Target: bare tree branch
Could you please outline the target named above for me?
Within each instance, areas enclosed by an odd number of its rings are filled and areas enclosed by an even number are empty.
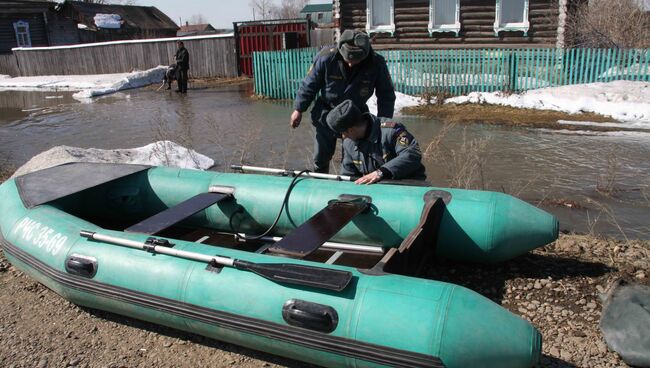
[[[613,48],[645,48],[650,47],[650,16],[639,5],[638,0],[591,0],[580,3],[571,13],[566,25],[568,45],[574,47]]]

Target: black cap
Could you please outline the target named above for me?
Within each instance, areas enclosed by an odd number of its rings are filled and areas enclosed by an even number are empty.
[[[352,61],[359,61],[365,59],[368,55],[370,51],[370,42],[367,34],[359,31],[349,30],[345,30],[341,35],[338,44],[338,49],[345,60]]]
[[[355,106],[351,100],[346,100],[331,110],[327,116],[326,121],[329,127],[337,133],[342,133],[362,120],[362,112]]]

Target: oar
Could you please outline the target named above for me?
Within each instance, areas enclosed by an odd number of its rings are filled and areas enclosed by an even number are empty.
[[[385,252],[382,247],[365,245],[334,242],[327,241],[322,244],[320,249],[334,251],[338,251],[365,254],[374,254],[383,255]],[[219,234],[228,235],[236,235],[236,239],[241,242],[245,242],[250,240],[248,235],[244,233],[238,233],[236,234],[223,232]],[[284,238],[277,236],[264,236],[256,240],[267,242],[279,242]]]
[[[94,240],[128,247],[147,251],[156,254],[163,254],[176,257],[231,267],[255,273],[263,277],[276,282],[293,284],[338,291],[342,291],[348,285],[352,276],[351,272],[325,268],[284,263],[267,263],[261,264],[225,257],[207,255],[170,248],[171,244],[167,240],[154,238],[149,238],[144,242],[135,241],[89,231],[81,230],[80,236]]]
[[[234,170],[244,172],[262,173],[275,174],[285,176],[296,176],[300,174],[301,176],[339,181],[355,181],[360,178],[357,176],[339,175],[310,172],[303,172],[296,170],[291,170],[272,168],[261,167],[241,165],[231,165],[231,169]],[[391,179],[384,179],[377,183],[378,184],[402,185],[409,186],[428,187],[432,185],[424,180],[404,179],[397,180]]]
[[[357,177],[355,177],[344,175],[337,175],[320,173],[312,172],[303,172],[296,170],[290,170],[271,168],[251,166],[241,165],[231,165],[231,169],[240,171],[245,172],[251,172],[268,173],[281,175],[288,176],[294,176],[298,175],[303,176],[316,178],[333,180],[344,181],[353,181],[357,179]]]

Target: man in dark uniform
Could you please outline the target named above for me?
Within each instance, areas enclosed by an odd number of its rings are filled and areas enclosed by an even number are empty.
[[[189,54],[182,41],[177,41],[177,51],[175,57],[177,68],[177,74],[176,76],[177,80],[178,88],[175,92],[183,93],[187,93],[187,87],[189,64]]]
[[[354,183],[361,184],[372,184],[384,179],[390,179],[399,180],[403,179],[426,180],[425,169],[421,162],[422,155],[418,143],[402,124],[391,121],[386,118],[378,118],[369,113],[362,113],[351,100],[346,100],[331,110],[327,117],[327,123],[332,130],[341,134],[343,138],[343,160],[341,168],[341,175],[360,176]]]
[[[351,100],[358,108],[364,112],[368,111],[366,103],[373,93],[377,94],[378,116],[389,118],[393,117],[395,98],[395,94],[391,78],[384,58],[372,51],[367,34],[358,31],[346,30],[342,34],[337,47],[324,48],[316,57],[296,96],[294,103],[294,110],[290,119],[290,125],[294,128],[298,127],[302,118],[302,113],[306,111],[312,102],[316,99],[311,114],[312,123],[316,130],[314,156],[314,171],[324,173],[329,172],[329,163],[334,153],[339,135],[327,126],[326,118],[330,110],[345,100]],[[320,98],[315,98],[320,91]]]

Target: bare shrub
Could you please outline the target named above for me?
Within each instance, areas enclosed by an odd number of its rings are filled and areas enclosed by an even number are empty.
[[[616,216],[612,209],[606,204],[593,199],[588,197],[584,197],[586,203],[592,204],[597,207],[598,213],[594,219],[590,219],[588,212],[587,213],[587,224],[589,228],[590,234],[595,233],[594,229],[596,225],[600,219],[601,215],[606,215],[606,221],[617,228],[627,243],[630,241],[627,235],[617,220]]]
[[[637,0],[592,0],[579,3],[569,14],[569,18],[566,23],[567,45],[571,47],[612,48],[626,49],[631,48],[645,48],[650,47],[650,18],[641,7]]]
[[[484,174],[484,167],[488,157],[486,153],[486,149],[489,142],[488,138],[467,139],[466,128],[462,130],[462,139],[458,146],[454,147],[448,147],[445,143],[445,137],[455,125],[449,124],[444,126],[437,136],[432,139],[427,145],[423,154],[425,160],[435,160],[443,165],[448,185],[452,187],[467,189],[486,189],[486,184]]]
[[[195,119],[184,119],[179,124],[179,129],[174,129],[172,124],[160,115],[158,117],[155,121],[153,128],[155,139],[158,143],[154,146],[153,153],[154,155],[163,159],[166,164],[169,164],[170,160],[168,145],[166,142],[174,142],[186,148],[187,148],[187,154],[196,167],[200,166],[198,158],[195,154],[192,133],[192,121]]]
[[[423,93],[421,97],[425,101],[427,105],[434,105],[432,104],[440,105],[444,104],[445,100],[453,96],[449,91],[443,90],[438,90],[434,91],[430,90]]]
[[[614,149],[607,153],[606,154],[606,162],[607,162],[605,170],[597,179],[596,190],[600,193],[605,196],[611,196],[617,190],[616,185],[620,163],[619,162],[618,150]]]

